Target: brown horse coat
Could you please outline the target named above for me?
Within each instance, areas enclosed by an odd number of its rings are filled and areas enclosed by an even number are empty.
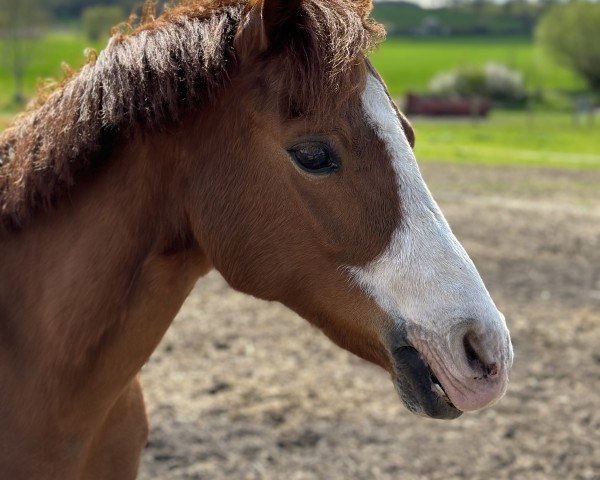
[[[489,404],[504,393],[512,355],[505,325],[466,254],[455,239],[420,178],[409,144],[415,142],[411,128],[393,107],[382,84],[364,57],[381,36],[381,28],[367,20],[371,2],[343,0],[192,1],[140,26],[131,35],[115,34],[106,50],[0,136],[0,471],[10,479],[133,479],[148,430],[137,376],[198,278],[215,267],[234,288],[264,299],[279,301],[298,312],[343,347],[389,371],[405,404],[416,413],[448,419]]]

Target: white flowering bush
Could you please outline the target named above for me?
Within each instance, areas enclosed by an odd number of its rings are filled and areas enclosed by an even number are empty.
[[[456,70],[450,72],[443,72],[437,75],[430,81],[428,89],[431,93],[441,96],[450,96],[454,95],[458,96],[457,91],[457,86],[458,82]]]
[[[527,96],[524,84],[523,76],[520,71],[512,70],[501,64],[492,62],[480,67],[461,67],[449,72],[443,72],[435,76],[429,83],[429,93],[445,98],[463,98],[482,97],[505,103],[519,103],[524,101]]]
[[[487,92],[490,97],[496,99],[502,99],[510,101],[519,101],[524,99],[526,95],[523,76],[521,72],[507,68],[506,66],[498,63],[487,63],[484,68]]]

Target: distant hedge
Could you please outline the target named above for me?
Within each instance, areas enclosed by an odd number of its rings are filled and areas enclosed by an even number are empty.
[[[116,6],[99,6],[89,7],[82,11],[82,24],[86,35],[90,40],[95,41],[99,40],[102,36],[108,36],[112,27],[126,19],[126,15],[123,7]]]
[[[373,16],[376,20],[384,24],[390,36],[463,36],[510,35],[531,36],[535,22],[544,8],[543,2],[526,2],[519,0],[507,0],[503,2],[496,2],[489,0],[483,1],[447,1],[441,2],[442,6],[435,8],[424,8],[416,4],[403,1],[380,1],[374,3]]]
[[[41,0],[41,2],[46,9],[52,13],[53,17],[58,19],[67,18],[71,19],[80,18],[84,10],[88,8],[100,5],[105,6],[120,6],[129,14],[134,7],[141,5],[144,0]]]

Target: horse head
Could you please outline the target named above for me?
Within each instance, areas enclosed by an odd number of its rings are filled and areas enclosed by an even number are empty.
[[[382,80],[365,56],[382,32],[367,19],[370,2],[307,0],[265,0],[248,3],[233,40],[236,66],[228,85],[200,115],[189,115],[179,143],[182,158],[188,159],[186,209],[195,239],[212,264],[234,288],[263,299],[278,301],[294,310],[344,348],[390,372],[403,403],[413,412],[436,418],[449,418],[488,406],[505,394],[513,356],[510,338],[503,315],[498,311],[469,256],[458,242],[424,182],[414,157],[414,131],[393,103]]]

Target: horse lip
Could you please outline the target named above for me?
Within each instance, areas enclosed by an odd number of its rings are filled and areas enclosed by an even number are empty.
[[[456,408],[451,401],[449,396],[441,381],[437,377],[431,368],[429,364],[421,357],[421,358],[427,365],[428,370],[434,389],[438,391],[444,400],[451,405]]]
[[[439,419],[454,419],[461,415],[462,411],[458,409],[452,404],[447,396],[440,393],[435,385],[437,383],[445,394],[441,383],[433,375],[428,365],[413,346],[402,346],[393,350],[392,354],[394,366],[393,373],[395,386],[402,401],[409,410],[416,414]]]

